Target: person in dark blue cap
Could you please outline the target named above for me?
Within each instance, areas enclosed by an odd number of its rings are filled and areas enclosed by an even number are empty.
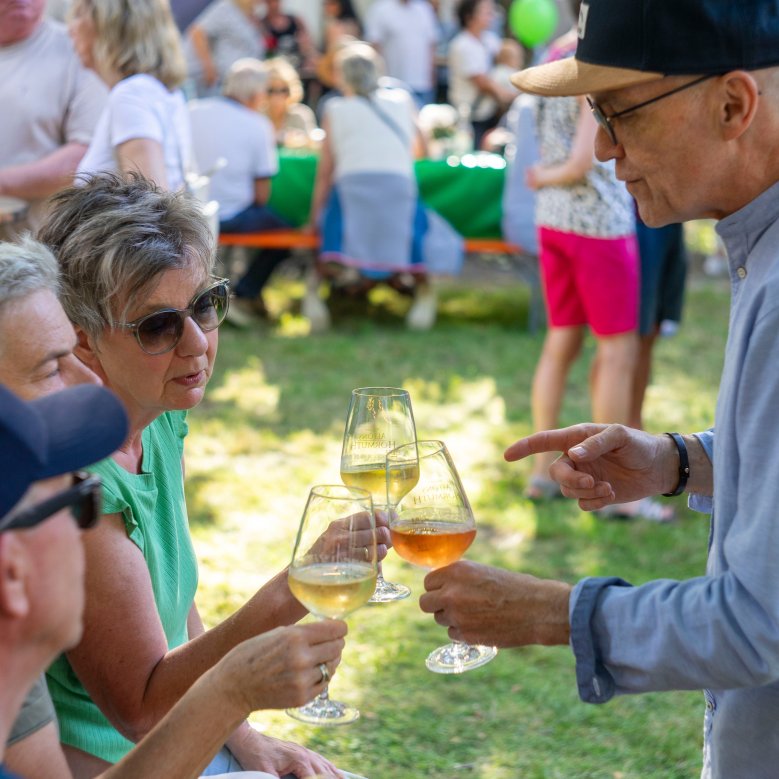
[[[128,420],[120,402],[112,393],[99,387],[83,385],[26,403],[0,384],[0,590],[0,727],[5,726],[5,732],[0,733],[0,751],[24,696],[37,677],[64,647],[70,646],[80,638],[84,595],[84,557],[78,530],[91,526],[100,515],[100,479],[79,470],[109,455],[124,441]]]
[[[456,638],[489,645],[570,644],[575,657],[578,689],[582,701],[602,704],[616,695],[660,690],[705,689],[704,779],[776,778],[779,761],[779,565],[779,533],[776,518],[779,484],[769,468],[779,459],[779,337],[779,3],[775,0],[728,3],[714,0],[590,0],[582,4],[575,57],[516,73],[512,82],[524,91],[547,96],[586,95],[598,124],[594,153],[601,160],[614,160],[617,173],[636,200],[642,220],[652,227],[702,217],[718,219],[717,231],[728,249],[733,295],[729,334],[714,429],[685,437],[675,432],[656,436],[622,426],[588,424],[534,434],[511,445],[504,455],[510,462],[544,451],[563,452],[549,472],[585,511],[654,494],[689,494],[691,507],[713,512],[706,575],[683,581],[662,580],[633,587],[621,578],[586,578],[574,586],[463,562],[429,573],[420,605]]]

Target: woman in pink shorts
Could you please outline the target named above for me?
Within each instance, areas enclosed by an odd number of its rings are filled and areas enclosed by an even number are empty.
[[[622,183],[616,179],[613,162],[603,164],[594,159],[593,148],[597,125],[582,97],[540,98],[537,107],[537,125],[541,162],[527,171],[527,185],[536,191],[536,222],[539,236],[540,260],[549,328],[532,384],[532,419],[536,430],[556,429],[569,370],[581,351],[587,328],[593,333],[597,345],[589,380],[592,419],[598,422],[627,424],[636,356],[640,274],[633,201]],[[536,456],[527,495],[532,498],[554,497],[560,490],[547,474],[554,455]],[[666,506],[643,501],[609,508],[612,515],[639,516],[662,520],[668,518]],[[576,47],[577,35],[574,29],[551,45],[547,61],[572,56]]]

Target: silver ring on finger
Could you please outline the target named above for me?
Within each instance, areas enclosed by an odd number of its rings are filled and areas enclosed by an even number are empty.
[[[320,671],[321,675],[321,679],[320,679],[319,683],[328,683],[331,677],[328,669],[326,663],[320,663],[318,667]]]

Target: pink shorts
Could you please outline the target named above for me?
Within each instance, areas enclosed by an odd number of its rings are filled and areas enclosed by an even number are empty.
[[[639,257],[636,236],[613,238],[596,238],[540,227],[539,231],[540,261],[549,325],[556,327],[589,325],[596,335],[613,335],[636,330],[638,322],[639,287]]]

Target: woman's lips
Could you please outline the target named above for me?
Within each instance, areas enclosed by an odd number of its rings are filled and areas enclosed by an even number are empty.
[[[195,386],[203,382],[206,377],[206,372],[204,368],[199,371],[178,377],[173,381],[184,386]]]

